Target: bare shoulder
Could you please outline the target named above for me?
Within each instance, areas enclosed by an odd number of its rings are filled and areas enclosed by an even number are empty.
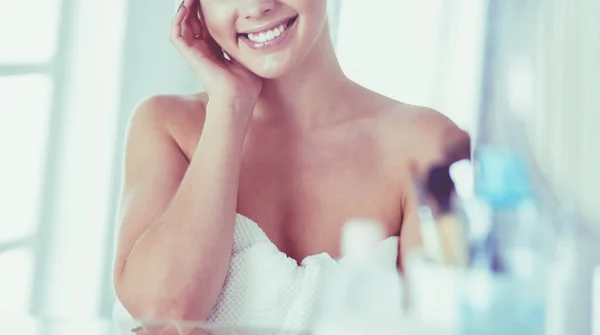
[[[197,94],[185,96],[171,95],[157,95],[148,97],[139,102],[134,111],[130,119],[129,124],[128,136],[146,137],[152,134],[158,134],[166,136],[175,141],[183,151],[199,138],[204,124],[206,107],[208,100],[207,94],[203,92]]]
[[[204,115],[208,98],[205,92],[187,96],[169,95],[156,95],[148,97],[140,101],[136,107],[130,120],[131,123],[141,122],[145,124],[151,123],[156,124],[171,125],[179,121],[199,119],[204,119]]]
[[[441,160],[466,158],[470,152],[470,137],[467,132],[456,125],[453,121],[443,114],[431,108],[392,101],[379,114],[379,118],[384,121],[385,127],[383,138],[386,144],[393,148],[394,152],[402,152],[405,158],[416,164],[416,167],[423,168]]]
[[[399,127],[408,132],[416,139],[422,140],[422,137],[437,139],[443,138],[447,135],[454,133],[459,134],[466,134],[463,130],[458,127],[451,119],[437,110],[427,107],[406,104],[401,102],[397,102],[383,114],[391,121],[391,125]]]

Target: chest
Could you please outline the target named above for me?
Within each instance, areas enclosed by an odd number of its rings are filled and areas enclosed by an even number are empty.
[[[397,235],[402,216],[402,191],[399,183],[401,171],[394,171],[383,154],[372,141],[357,141],[346,139],[317,142],[291,143],[283,141],[273,143],[249,140],[245,145],[238,194],[238,212],[256,221],[274,244],[289,256],[298,260],[310,255],[326,252],[333,257],[339,257],[341,229],[345,221],[351,218],[370,218],[383,222],[388,235]]]

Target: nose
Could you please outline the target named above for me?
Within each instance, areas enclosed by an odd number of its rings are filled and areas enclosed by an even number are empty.
[[[258,18],[264,17],[268,13],[273,9],[276,5],[277,0],[244,0],[241,5],[240,12],[240,16],[241,16],[247,19]]]

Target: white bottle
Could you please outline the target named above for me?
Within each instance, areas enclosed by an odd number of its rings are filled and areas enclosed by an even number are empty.
[[[403,299],[402,280],[394,262],[390,262],[389,257],[383,257],[377,247],[383,240],[385,236],[381,225],[375,221],[353,219],[346,223],[342,232],[342,257],[341,261],[325,271],[319,293],[317,316],[311,333],[318,335],[331,335],[396,334],[400,332],[403,310]]]

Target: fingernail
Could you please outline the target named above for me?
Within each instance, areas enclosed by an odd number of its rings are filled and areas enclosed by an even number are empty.
[[[177,10],[178,13],[179,11],[183,5],[184,3],[184,1],[182,1]]]

